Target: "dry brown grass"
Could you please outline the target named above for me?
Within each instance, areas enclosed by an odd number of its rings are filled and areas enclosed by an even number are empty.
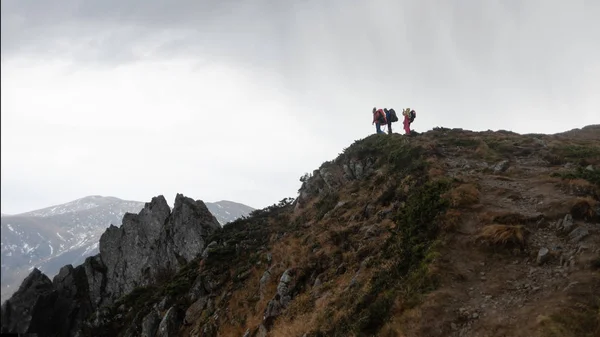
[[[431,179],[442,178],[440,177],[445,177],[445,172],[442,168],[433,166],[435,167],[431,167],[428,171],[428,175]]]
[[[449,197],[451,206],[454,207],[466,207],[475,205],[479,203],[480,199],[480,192],[477,186],[471,183],[463,184],[449,191],[447,197]]]
[[[570,204],[571,213],[575,219],[583,219],[587,221],[592,221],[600,218],[600,215],[596,214],[596,209],[600,203],[592,198],[590,197],[582,197],[574,199]]]
[[[304,314],[298,316],[293,319],[279,319],[272,328],[269,334],[270,336],[293,337],[302,337],[305,333],[309,332],[311,327],[315,325],[315,314]]]
[[[538,316],[535,323],[535,327],[536,335],[542,337],[593,337],[600,336],[600,280],[598,274],[581,277],[568,292],[555,296],[550,304],[544,307],[551,308]]]
[[[578,196],[589,196],[600,195],[600,189],[596,186],[590,182],[584,179],[561,179],[555,178],[556,180],[554,181],[561,189],[567,193]]]
[[[474,240],[488,245],[489,246],[496,246],[512,248],[516,246],[522,249],[524,249],[527,244],[527,231],[523,225],[508,225],[492,224],[483,227],[474,237]]]
[[[249,300],[259,296],[260,288],[260,280],[265,270],[270,267],[265,266],[261,268],[254,267],[251,275],[244,286],[233,292],[228,302],[227,310],[229,317],[245,317],[245,325],[226,323],[221,325],[220,330],[220,335],[227,336],[240,336],[244,334],[247,328],[251,330],[255,329],[262,323],[263,313],[268,303],[275,295],[280,276],[288,268],[299,264],[306,263],[308,256],[305,251],[306,247],[301,244],[301,238],[293,237],[288,237],[274,245],[272,252],[274,266],[269,280],[266,284],[263,290],[264,296],[256,301]],[[290,252],[296,252],[291,255]]]
[[[443,231],[448,232],[452,232],[458,229],[460,229],[462,213],[458,210],[454,209],[449,209],[444,215],[441,220],[441,224],[440,227]]]
[[[307,247],[302,244],[302,239],[295,237],[288,237],[286,240],[282,240],[273,247],[272,251],[272,255],[275,263],[279,263],[288,266],[301,265],[307,261],[308,252]],[[290,252],[294,252],[294,254],[290,254]]]
[[[491,149],[489,148],[488,144],[484,141],[480,141],[479,145],[477,147],[474,152],[477,157],[483,159],[489,160],[493,160],[497,158],[497,154]]]

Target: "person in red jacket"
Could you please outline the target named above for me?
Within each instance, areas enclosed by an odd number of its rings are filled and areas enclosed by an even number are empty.
[[[381,125],[386,125],[387,123],[386,117],[384,111],[381,109],[377,109],[374,106],[373,111],[373,120],[372,124],[376,124],[376,133],[380,133],[385,134],[385,132],[381,130]]]

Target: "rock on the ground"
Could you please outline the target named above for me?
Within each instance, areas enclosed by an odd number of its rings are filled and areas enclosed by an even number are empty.
[[[206,307],[208,303],[208,298],[206,297],[201,297],[193,303],[192,304],[186,311],[184,320],[184,324],[191,324],[195,318],[199,317],[199,316]]]
[[[504,160],[494,165],[493,170],[496,174],[506,171],[510,165],[510,163],[508,160]]]
[[[166,313],[159,325],[156,335],[156,337],[170,337],[178,335],[179,328],[181,324],[181,315],[179,311],[176,307],[171,307]]]
[[[266,286],[270,280],[272,272],[273,272],[274,266],[272,266],[264,272],[262,276],[259,281],[259,287],[260,299],[264,298]]]
[[[550,256],[549,251],[549,249],[545,247],[543,247],[538,251],[537,260],[536,260],[538,265],[540,265],[548,261]]]
[[[141,337],[153,337],[155,336],[161,320],[157,312],[153,308],[144,318],[142,321],[142,326]]]
[[[292,292],[295,274],[295,271],[292,269],[287,269],[282,275],[279,283],[277,287],[277,291],[275,295],[271,301],[267,304],[267,308],[265,309],[263,321],[266,327],[270,327],[274,319],[281,314],[283,310],[287,307],[292,298]]]
[[[573,218],[571,214],[566,214],[562,221],[559,221],[557,230],[558,228],[559,233],[567,234],[570,233],[574,226],[574,223]]]
[[[589,231],[585,228],[581,227],[579,227],[575,229],[569,234],[569,241],[573,243],[577,243],[579,242],[589,235]]]

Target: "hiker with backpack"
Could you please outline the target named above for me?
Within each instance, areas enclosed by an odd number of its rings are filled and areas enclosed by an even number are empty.
[[[387,108],[384,108],[384,111],[386,115],[388,130],[388,134],[392,134],[392,126],[391,126],[393,122],[397,122],[398,120],[398,118],[394,109],[393,108],[388,110]]]
[[[385,132],[381,130],[381,125],[383,125],[387,124],[387,121],[386,116],[383,110],[381,109],[377,109],[374,106],[373,111],[373,120],[372,124],[376,124],[376,133],[378,134],[382,133],[385,134]]]
[[[402,113],[404,117],[403,126],[404,126],[404,130],[406,135],[410,135],[410,126],[416,117],[416,113],[415,110],[411,110],[410,108],[405,108]]]

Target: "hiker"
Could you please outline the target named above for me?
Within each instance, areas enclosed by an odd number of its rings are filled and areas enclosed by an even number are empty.
[[[394,122],[397,122],[398,120],[395,110],[392,108],[388,110],[387,108],[384,108],[384,111],[386,115],[388,130],[388,134],[392,134],[392,128],[391,124]]]
[[[414,119],[413,114],[414,110],[409,109],[411,108],[405,108],[402,113],[404,117],[403,126],[404,126],[404,130],[406,135],[410,135],[410,125]]]
[[[376,133],[378,134],[382,133],[385,134],[385,132],[381,130],[381,125],[383,125],[387,124],[386,116],[383,110],[381,109],[377,109],[374,106],[373,111],[373,120],[372,124],[376,124]]]
[[[414,109],[411,109],[409,116],[410,116],[409,121],[409,129],[413,122],[416,117],[416,113]]]

